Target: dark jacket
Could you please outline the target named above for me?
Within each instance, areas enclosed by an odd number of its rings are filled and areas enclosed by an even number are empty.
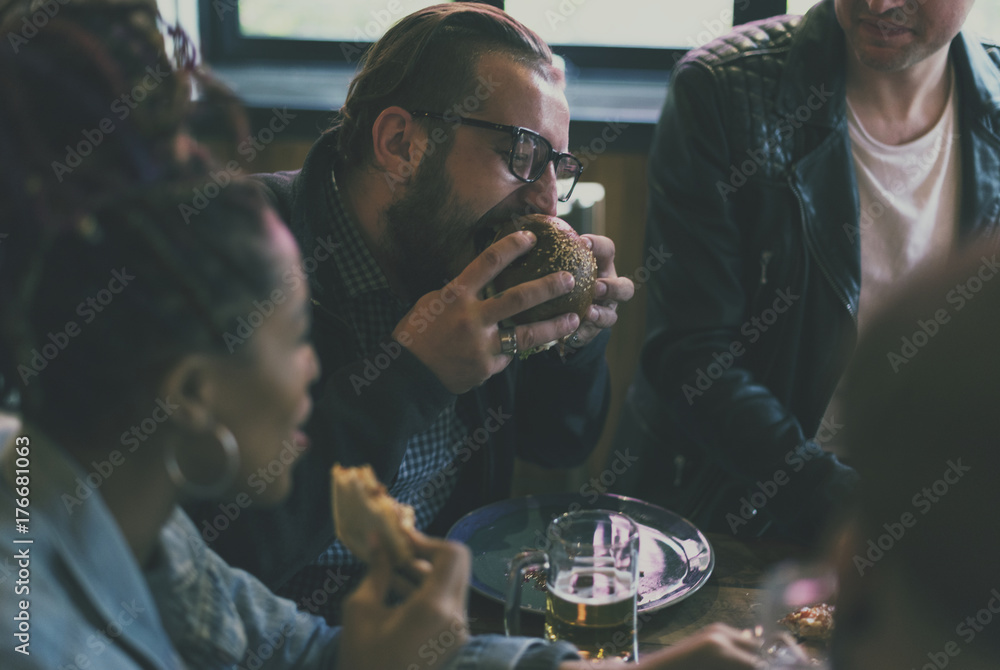
[[[365,360],[356,346],[349,315],[338,307],[343,292],[339,273],[331,261],[304,264],[313,298],[323,306],[314,307],[312,337],[323,370],[313,391],[314,411],[306,429],[312,445],[295,467],[293,494],[280,508],[268,510],[249,505],[209,545],[232,565],[246,569],[276,589],[299,568],[314,561],[334,538],[330,507],[329,470],[334,462],[350,465],[371,463],[382,483],[392,483],[410,437],[428,428],[454,397],[422,362],[387,336],[381,353]],[[483,504],[509,496],[515,455],[546,467],[571,467],[581,464],[593,450],[605,419],[609,398],[609,380],[604,354],[608,337],[606,333],[563,363],[554,351],[535,355],[525,361],[517,360],[480,387],[457,398],[456,410],[473,439],[455,453],[461,474],[456,489],[431,529],[443,534],[457,518]],[[326,257],[322,245],[331,243],[328,201],[336,137],[332,132],[315,142],[301,171],[256,176],[297,239],[304,259]],[[189,509],[199,528],[224,512],[219,505],[196,505]],[[372,382],[360,387],[359,379]]]
[[[647,333],[639,370],[628,398],[619,439],[632,446],[644,445],[639,481],[628,481],[637,495],[666,503],[707,527],[755,536],[777,519],[777,529],[801,540],[811,537],[834,502],[852,489],[855,474],[814,442],[822,417],[856,342],[860,279],[859,204],[846,116],[845,89],[845,38],[828,0],[801,17],[780,17],[743,26],[689,55],[677,65],[656,134],[649,168],[650,196],[647,242],[651,248],[663,247],[674,256],[650,279]],[[1000,51],[959,34],[950,46],[959,90],[962,171],[960,243],[994,228],[1000,211]],[[824,436],[843,427],[825,426]]]

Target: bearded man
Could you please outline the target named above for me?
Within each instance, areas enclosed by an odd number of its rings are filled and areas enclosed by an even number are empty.
[[[330,514],[328,472],[335,460],[347,465],[370,463],[394,497],[415,507],[417,528],[429,533],[444,533],[453,521],[477,506],[509,496],[515,456],[546,467],[576,467],[591,453],[604,422],[610,393],[604,351],[618,304],[633,297],[633,283],[615,274],[613,242],[602,236],[584,235],[597,260],[596,301],[582,320],[574,313],[511,328],[497,325],[517,313],[572,290],[571,273],[553,273],[487,298],[483,291],[495,275],[535,243],[523,230],[492,243],[497,226],[526,213],[555,214],[556,201],[568,198],[583,167],[567,150],[570,117],[561,73],[542,39],[498,9],[469,2],[429,7],[404,18],[372,47],[351,86],[337,125],[316,142],[300,171],[259,176],[313,266],[305,268],[314,301],[313,339],[324,371],[313,395],[315,410],[307,429],[312,447],[296,470],[295,494],[275,513],[248,506],[212,542],[213,549],[305,608],[332,618],[360,563],[334,537]],[[563,358],[553,349],[520,361],[517,353],[565,337],[569,351]],[[189,507],[200,527],[219,514],[217,507]]]

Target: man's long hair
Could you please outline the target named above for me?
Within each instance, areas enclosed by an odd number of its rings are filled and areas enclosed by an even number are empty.
[[[432,6],[404,17],[373,45],[363,58],[360,69],[350,86],[347,98],[332,129],[339,132],[338,150],[341,163],[349,169],[365,164],[372,156],[371,135],[374,122],[385,108],[397,105],[409,110],[420,109],[442,113],[452,108],[476,90],[478,60],[485,53],[500,53],[551,76],[556,76],[551,50],[538,35],[500,10],[484,4],[462,2]]]

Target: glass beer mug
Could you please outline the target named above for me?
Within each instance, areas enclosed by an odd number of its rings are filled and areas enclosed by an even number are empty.
[[[586,659],[619,658],[628,661],[637,661],[637,640],[636,617],[638,581],[639,533],[636,524],[625,515],[604,510],[592,510],[564,514],[551,522],[546,534],[549,544],[547,551],[537,550],[523,553],[512,559],[505,608],[505,627],[508,635],[519,635],[521,590],[527,571],[542,572],[546,579],[546,602],[545,635],[550,640],[562,640],[574,644]]]

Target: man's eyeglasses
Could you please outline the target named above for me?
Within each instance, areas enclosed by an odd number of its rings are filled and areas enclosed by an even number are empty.
[[[493,123],[477,119],[422,111],[410,111],[413,117],[426,117],[469,126],[494,130],[509,134],[513,138],[508,163],[509,170],[518,179],[527,183],[535,182],[540,178],[550,161],[554,164],[557,183],[557,193],[559,201],[564,202],[568,201],[583,170],[583,166],[580,160],[570,154],[556,152],[549,141],[534,131],[521,127]]]

